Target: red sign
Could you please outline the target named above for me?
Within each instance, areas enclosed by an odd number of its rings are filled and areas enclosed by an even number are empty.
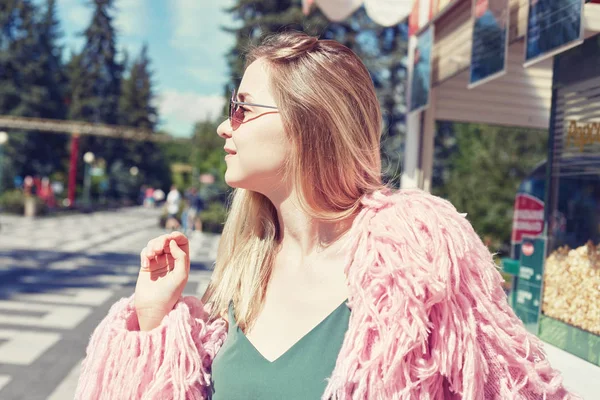
[[[511,241],[514,243],[521,243],[523,235],[534,237],[543,234],[544,224],[544,202],[528,194],[517,194],[515,201],[513,223],[513,227]]]

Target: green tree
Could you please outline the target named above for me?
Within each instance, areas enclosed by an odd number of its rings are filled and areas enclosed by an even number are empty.
[[[218,123],[210,120],[200,121],[195,124],[192,139],[191,152],[190,157],[192,165],[197,169],[199,173],[209,173],[223,175],[225,171],[224,155],[225,155],[223,148],[224,144],[223,139],[216,134]]]
[[[455,142],[448,139],[447,143],[454,148],[444,162],[445,170],[439,184],[432,188],[432,193],[449,199],[459,211],[468,213],[468,218],[480,236],[489,238],[495,248],[507,248],[510,238],[514,200],[519,184],[535,166],[546,157],[547,145],[547,132],[522,128],[515,128],[474,124],[453,124]]]
[[[192,154],[193,150],[192,146],[188,143],[176,141],[170,142],[160,143],[159,146],[161,150],[164,154],[166,159],[169,164],[176,163],[182,163],[187,164],[191,163],[192,159]],[[168,134],[162,131],[158,133],[166,135]]]
[[[83,33],[85,40],[85,45],[79,54],[74,54],[68,66],[70,101],[68,115],[70,119],[105,124],[116,124],[120,122],[119,113],[119,106],[123,65],[117,61],[116,34],[113,23],[114,0],[93,0],[89,3],[94,9],[90,24]],[[106,164],[106,170],[112,176],[123,176],[128,169],[125,164],[127,156],[127,146],[123,146],[123,141],[118,139],[92,136],[82,136],[80,144],[80,154],[90,151],[94,153],[97,159],[103,159]],[[122,190],[117,189],[117,185],[110,183],[108,191],[108,197],[121,197]],[[82,157],[79,157],[77,170],[79,183],[83,180],[84,167]]]
[[[147,44],[144,44],[138,58],[134,60],[129,70],[128,77],[122,80],[121,93],[119,104],[119,110],[120,124],[136,127],[152,131],[154,131],[158,117],[158,113],[154,103],[155,97],[153,89],[152,72],[150,68],[150,60],[148,56],[148,51]]]
[[[64,94],[63,90],[64,80],[61,59],[62,50],[57,43],[61,35],[56,15],[54,0],[48,0],[44,9],[27,0],[10,0],[0,3],[0,24],[3,28],[0,33],[0,114],[30,117],[63,119],[65,115]],[[11,183],[13,175],[49,175],[54,172],[64,171],[63,161],[67,152],[67,136],[63,135],[44,134],[37,132],[12,132],[6,151],[8,159],[4,187]]]
[[[121,79],[123,68],[116,60],[116,34],[113,25],[112,13],[114,0],[92,0],[94,11],[91,22],[84,33],[85,39],[85,44],[81,53],[73,58],[71,85],[71,100],[69,115],[71,119],[80,120],[98,123],[113,124],[118,123],[118,108]]]
[[[138,57],[133,61],[126,77],[122,80],[121,93],[119,104],[119,124],[143,129],[154,132],[158,118],[158,113],[154,104],[155,98],[151,68],[147,45],[144,45]],[[169,185],[170,175],[165,156],[160,147],[154,142],[124,141],[122,144],[124,148],[123,165],[136,166],[139,170],[139,176],[133,180],[134,186],[144,183],[156,187],[165,187]],[[137,195],[137,187],[131,187],[127,190],[130,195]],[[132,181],[125,175],[121,175],[127,178],[127,182]],[[127,187],[126,183],[120,187]]]
[[[224,160],[225,153],[223,149],[224,144],[224,140],[216,134],[217,127],[220,121],[205,120],[196,123],[194,129],[194,133],[192,137],[192,152],[190,157],[192,166],[193,165],[198,176],[201,174],[211,174],[216,179],[213,184],[201,187],[201,194],[204,199],[213,202],[225,203],[230,190],[229,186],[225,183],[224,178],[226,167]],[[198,181],[193,184],[198,185]]]
[[[85,44],[81,52],[73,56],[69,65],[70,94],[69,119],[86,121],[94,123],[115,124],[119,123],[119,103],[123,66],[117,62],[116,35],[113,25],[113,16],[114,0],[91,0],[94,10],[90,24],[84,32]],[[90,150],[98,157],[105,159],[109,170],[114,162],[123,158],[124,149],[120,140],[100,137],[84,136],[81,141],[80,149],[82,154]],[[82,171],[83,163],[79,160],[78,171]]]

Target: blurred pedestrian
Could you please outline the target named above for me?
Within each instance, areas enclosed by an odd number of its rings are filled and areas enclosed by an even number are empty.
[[[154,189],[150,186],[146,188],[144,202],[144,207],[149,208],[153,208],[154,206]]]
[[[145,201],[146,195],[147,185],[143,184],[145,185],[141,185],[141,186],[138,193],[137,204],[143,206]]]
[[[158,207],[165,198],[165,195],[164,191],[159,188],[153,191],[153,196],[156,207],[157,205]]]
[[[36,205],[37,189],[34,178],[30,176],[26,176],[24,180],[23,190],[24,198],[24,215],[27,217],[36,217]]]
[[[200,218],[200,212],[204,209],[204,204],[198,192],[197,188],[191,187],[186,193],[185,204],[181,219],[182,217],[183,232],[188,235],[192,233],[201,234],[202,230],[202,222]]]
[[[56,206],[56,202],[52,186],[48,177],[44,177],[41,181],[40,191],[38,196],[42,201],[48,208],[49,210],[53,210]]]
[[[182,197],[180,193],[176,186],[177,185],[172,185],[170,191],[167,196],[166,200],[167,220],[167,228],[172,230],[178,228],[180,224],[177,218],[180,210]]]

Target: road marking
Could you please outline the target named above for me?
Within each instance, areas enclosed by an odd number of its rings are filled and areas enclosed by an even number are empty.
[[[208,287],[209,282],[204,282],[206,283],[200,283],[197,288],[196,296],[199,298],[202,298],[205,292]]]
[[[199,270],[201,271],[191,271],[188,280],[190,282],[202,282],[209,281],[211,277],[213,271],[203,270]]]
[[[203,296],[210,282],[211,274],[212,276],[212,271],[200,271],[190,276],[190,280],[198,282],[196,293],[196,296],[200,298]]]
[[[0,375],[0,392],[3,388],[3,387],[7,385],[11,380],[11,376],[5,375]]]
[[[30,326],[69,329],[73,329],[91,313],[92,309],[88,307],[61,306],[29,303],[23,303],[12,301],[0,301],[0,324],[5,324]],[[2,309],[12,311],[37,312],[47,312],[43,317],[25,316],[5,315],[1,315]]]
[[[219,235],[215,236],[211,236],[209,240],[210,244],[208,254],[207,253],[208,258],[214,261],[217,257],[217,254],[221,236]]]
[[[27,284],[46,284],[51,285],[55,284],[62,285],[71,284],[74,286],[83,286],[101,283],[106,284],[127,285],[132,281],[132,277],[119,275],[99,275],[77,276],[68,278],[62,277],[58,278],[56,275],[46,274],[47,275],[26,276],[18,278],[20,283]]]
[[[47,350],[60,340],[61,335],[56,333],[47,333],[26,331],[8,330],[0,329],[0,339],[8,340],[0,346],[0,363],[22,365],[29,365],[42,355]],[[0,387],[3,385],[0,382]]]
[[[48,400],[57,400],[74,399],[80,373],[82,360],[81,360],[76,363],[74,368],[71,370],[67,376],[59,385],[47,399]]]
[[[113,291],[105,289],[90,288],[84,289],[70,289],[61,289],[53,290],[49,293],[36,293],[38,294],[23,293],[17,294],[12,297],[13,300],[28,301],[36,301],[48,303],[70,304],[95,306],[99,306],[106,302],[112,296]]]

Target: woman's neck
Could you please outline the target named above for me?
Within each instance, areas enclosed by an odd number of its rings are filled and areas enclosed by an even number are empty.
[[[281,235],[280,236],[280,251],[284,252],[295,257],[299,260],[304,260],[325,255],[331,252],[336,251],[341,238],[348,232],[352,225],[355,215],[353,215],[341,221],[332,222],[320,220],[312,217],[301,209],[297,197],[292,194],[273,203],[277,211]]]

